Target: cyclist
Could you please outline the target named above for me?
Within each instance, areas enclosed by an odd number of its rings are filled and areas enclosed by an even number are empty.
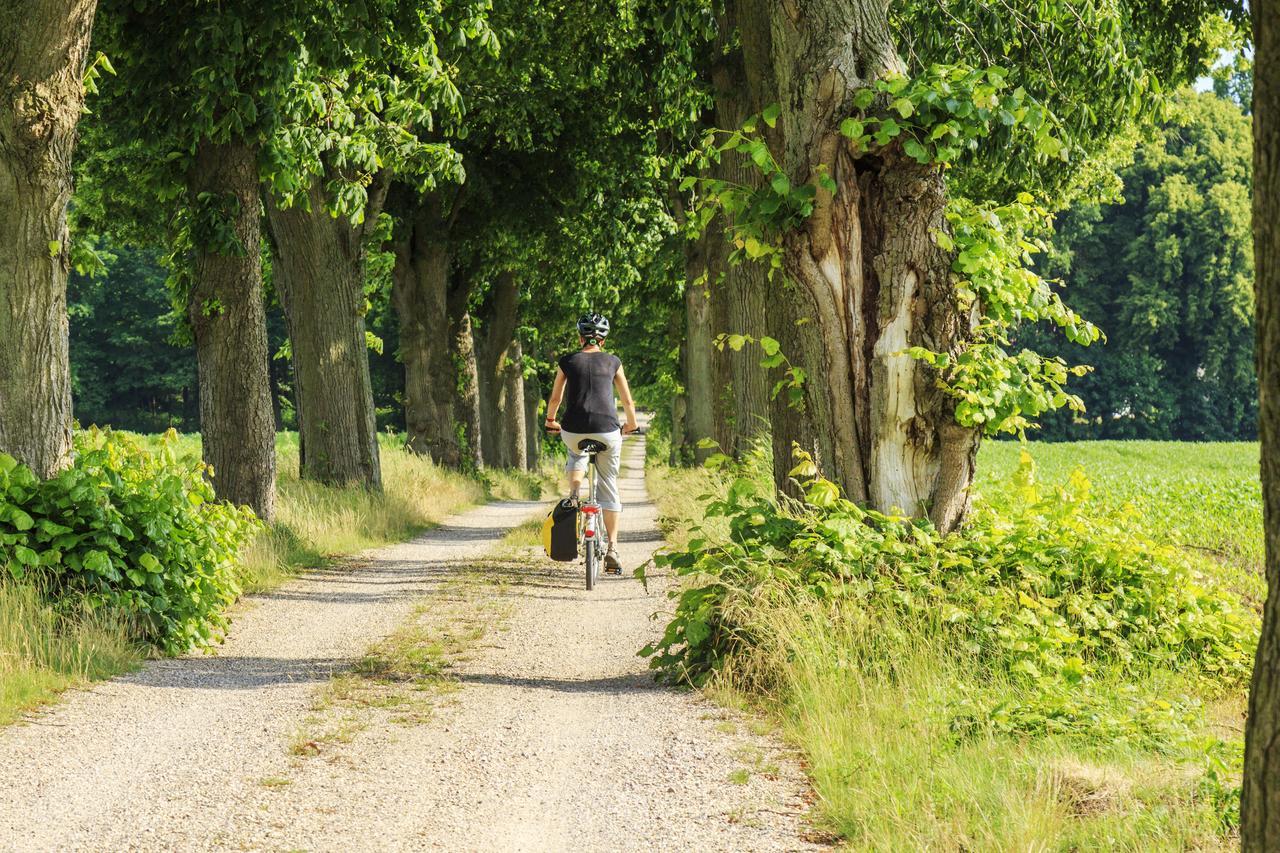
[[[621,574],[621,565],[616,550],[619,514],[622,509],[618,488],[622,435],[634,433],[638,428],[633,400],[620,358],[604,351],[602,345],[610,331],[609,320],[599,313],[588,313],[577,321],[580,350],[560,358],[551,396],[548,401],[545,428],[548,432],[559,433],[568,450],[567,470],[571,497],[577,501],[588,463],[588,456],[577,449],[582,439],[594,439],[606,445],[606,449],[596,455],[597,475],[597,498],[603,513],[609,542],[604,569],[611,574]],[[626,424],[619,426],[615,388],[625,410]],[[558,422],[557,416],[562,400],[567,402],[563,420]]]

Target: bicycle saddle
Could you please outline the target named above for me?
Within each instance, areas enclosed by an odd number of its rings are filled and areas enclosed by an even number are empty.
[[[578,446],[579,451],[585,453],[597,453],[602,452],[608,449],[606,444],[597,440],[591,439],[583,439]]]

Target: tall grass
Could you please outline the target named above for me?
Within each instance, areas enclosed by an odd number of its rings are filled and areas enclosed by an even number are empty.
[[[492,498],[539,498],[553,476],[550,467],[535,473],[493,471],[475,477],[444,469],[404,450],[400,443],[384,435],[381,450],[383,489],[380,493],[360,488],[335,488],[304,481],[298,478],[298,447],[296,434],[281,434],[277,441],[277,519],[247,548],[242,560],[242,582],[247,592],[262,591],[277,586],[299,571],[368,549],[405,540],[458,511]],[[0,581],[0,725],[51,699],[66,688],[126,671],[144,658],[148,652],[131,640],[125,629],[91,614],[65,615],[55,611],[37,589],[29,585]],[[199,436],[182,436],[179,453],[195,459],[200,454]]]
[[[37,588],[29,584],[0,583],[0,725],[10,722],[24,710],[40,704],[73,684],[110,676],[132,668],[142,659],[143,651],[130,640],[124,626],[90,614],[68,616],[55,611]]]
[[[1236,689],[1223,691],[1174,672],[1132,667],[1124,676],[1103,672],[1088,686],[1102,717],[1125,718],[1136,701],[1187,696],[1204,703],[1179,740],[1159,744],[1091,735],[1007,735],[985,725],[956,730],[957,708],[987,709],[1028,702],[1035,685],[975,674],[993,671],[970,653],[946,643],[932,625],[909,623],[893,612],[867,612],[848,600],[778,597],[742,598],[732,619],[754,638],[754,646],[730,660],[709,689],[727,701],[751,704],[775,719],[782,732],[802,751],[816,797],[815,816],[820,825],[857,850],[1210,850],[1236,847],[1232,825],[1238,773],[1217,737],[1237,739],[1244,698]],[[1101,443],[1032,446],[1044,482],[1059,482],[1077,466],[1086,470],[1101,506],[1123,514],[1150,535],[1203,556],[1206,567],[1248,598],[1261,565],[1256,481],[1257,445]],[[669,540],[678,547],[688,543],[690,525],[702,521],[703,495],[725,489],[726,478],[707,470],[666,468],[659,464],[650,469],[650,484]],[[988,444],[981,453],[979,491],[994,496],[1005,487],[1017,463],[1017,444]]]

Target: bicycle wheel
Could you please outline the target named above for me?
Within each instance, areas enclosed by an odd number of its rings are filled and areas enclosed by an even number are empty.
[[[597,551],[595,545],[594,539],[587,539],[585,542],[585,554],[586,588],[590,592],[594,587],[597,570]]]

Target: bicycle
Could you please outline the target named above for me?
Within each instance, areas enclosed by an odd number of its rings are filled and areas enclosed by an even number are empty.
[[[582,547],[585,557],[586,590],[591,591],[599,578],[600,567],[607,549],[608,532],[602,522],[600,505],[596,500],[596,455],[608,448],[603,442],[585,438],[579,443],[578,450],[586,454],[588,459],[587,474],[587,500],[581,504],[580,509],[583,516],[582,533]]]
[[[588,457],[587,474],[587,499],[580,504],[579,510],[583,517],[580,543],[584,556],[586,590],[591,591],[600,577],[600,568],[608,549],[608,533],[602,518],[602,509],[596,499],[596,454],[608,449],[607,444],[593,439],[582,439],[577,449]],[[643,433],[639,429],[628,435],[638,435]],[[558,434],[560,430],[547,430],[552,434]]]

